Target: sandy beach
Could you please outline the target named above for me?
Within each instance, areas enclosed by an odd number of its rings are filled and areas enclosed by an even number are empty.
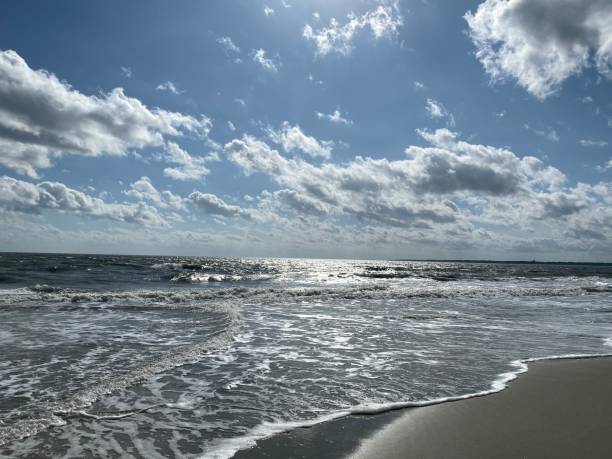
[[[351,416],[307,429],[299,429],[261,441],[253,448],[239,452],[235,458],[291,457],[296,458],[350,457],[355,458],[478,458],[482,457],[511,458],[608,458],[611,454],[610,420],[612,416],[612,358],[590,358],[539,361],[529,364],[529,371],[511,383],[507,389],[490,395],[370,416]]]

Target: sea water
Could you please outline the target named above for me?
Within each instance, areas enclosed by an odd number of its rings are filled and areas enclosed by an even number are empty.
[[[17,254],[0,255],[0,457],[231,457],[237,450],[274,433],[355,412],[377,412],[400,406],[412,406],[502,389],[506,382],[525,369],[526,359],[571,355],[603,355],[612,351],[612,265],[382,261]]]

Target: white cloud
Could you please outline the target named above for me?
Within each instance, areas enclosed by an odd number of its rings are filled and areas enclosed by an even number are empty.
[[[450,113],[446,109],[443,104],[430,98],[428,98],[426,102],[426,109],[429,115],[432,119],[441,118],[446,119],[449,127],[454,127],[455,123],[454,116]]]
[[[163,172],[165,176],[180,181],[197,181],[208,175],[210,171],[204,164],[213,161],[218,161],[219,157],[215,152],[203,157],[190,155],[177,144],[173,142],[166,142],[165,149],[164,160],[169,163],[177,165],[174,167],[166,167]]]
[[[330,122],[335,124],[339,124],[352,125],[353,121],[348,118],[346,114],[344,116],[339,110],[335,110],[333,113],[327,114],[320,112],[316,112],[317,118],[326,120]]]
[[[557,92],[566,79],[581,72],[593,63],[599,74],[612,79],[612,3],[608,0],[487,0],[480,4],[475,13],[469,12],[465,15],[476,50],[477,57],[494,80],[511,78],[537,98],[543,99]]]
[[[239,166],[247,175],[258,172],[268,175],[284,188],[283,193],[268,195],[265,199],[281,201],[284,208],[309,209],[310,214],[346,215],[354,218],[391,226],[422,227],[432,222],[443,225],[465,221],[466,215],[450,199],[462,201],[472,196],[492,202],[543,202],[545,198],[553,201],[547,205],[541,204],[528,206],[537,218],[559,215],[563,209],[571,209],[570,205],[558,205],[559,211],[553,212],[555,202],[550,194],[559,191],[566,178],[562,173],[535,158],[527,156],[521,159],[509,150],[459,141],[456,134],[446,129],[418,132],[432,147],[411,146],[406,151],[407,159],[394,161],[359,157],[345,164],[326,164],[315,166],[297,158],[287,159],[265,143],[247,135],[226,144],[225,150],[230,160]]]
[[[37,177],[37,169],[51,167],[53,158],[65,155],[99,156],[104,154],[115,155],[124,155],[130,150],[163,145],[167,137],[179,137],[190,133],[206,140],[211,127],[211,121],[205,117],[198,119],[191,116],[159,109],[150,109],[137,99],[126,96],[120,87],[99,96],[86,96],[44,70],[32,70],[15,51],[0,52],[0,164],[21,174]]]
[[[524,124],[524,128],[529,131],[552,142],[556,142],[560,141],[560,137],[555,129],[548,127],[541,129],[537,129],[528,124]]]
[[[178,95],[184,93],[184,91],[178,89],[174,83],[170,81],[166,81],[166,82],[159,84],[156,88],[156,90],[161,91],[165,91],[170,92],[173,94]]]
[[[228,119],[227,123],[228,127],[231,131],[235,131],[236,129],[235,125],[230,121]]]
[[[215,41],[221,45],[223,46],[226,51],[236,53],[240,53],[240,49],[233,41],[229,36],[222,36],[224,37],[220,37]]]
[[[128,78],[128,79],[132,77],[133,73],[132,74],[132,69],[129,67],[121,67],[121,71],[124,76],[124,77]]]
[[[596,169],[600,172],[604,172],[609,170],[612,169],[612,160],[611,158],[608,162],[603,165],[597,166]]]
[[[245,100],[244,100],[240,98],[234,98],[234,102],[235,102],[243,108],[246,108],[246,104]]]
[[[265,50],[261,49],[253,50],[253,61],[259,64],[263,68],[268,71],[274,73],[278,72],[279,63],[270,58],[267,58]]]
[[[108,203],[99,198],[90,196],[80,191],[72,189],[59,182],[43,182],[36,184],[15,179],[4,175],[0,180],[0,206],[16,211],[26,213],[39,213],[44,209],[48,209],[62,212],[129,223],[135,223],[150,226],[168,226],[167,222],[159,214],[155,208],[143,203],[135,204],[128,204]]]
[[[597,140],[581,139],[579,142],[581,146],[588,147],[604,147],[608,146],[609,143],[607,141]]]
[[[265,6],[264,7],[264,14],[267,16],[273,15],[275,12],[276,11],[272,8],[267,6],[267,5]]]
[[[294,190],[286,189],[282,189],[274,192],[264,191],[260,197],[260,206],[266,207],[276,210],[294,212],[300,215],[308,215],[320,217],[326,217],[331,211],[331,207],[318,200],[309,197]]]
[[[269,137],[276,143],[281,145],[286,152],[291,152],[298,150],[312,157],[321,157],[327,159],[331,158],[331,151],[334,143],[330,141],[320,141],[313,137],[305,134],[298,125],[292,126],[285,120],[279,130],[267,129]]]
[[[130,189],[124,194],[140,201],[149,201],[153,203],[158,207],[165,207],[166,205],[161,194],[153,185],[148,177],[144,176],[130,185]]]
[[[249,220],[265,218],[265,215],[256,209],[243,208],[239,206],[226,203],[224,200],[213,194],[209,193],[203,193],[199,191],[194,191],[185,199],[189,205],[203,213],[213,216],[229,218],[234,218],[238,217]]]
[[[334,17],[330,21],[329,26],[315,30],[311,25],[306,25],[303,31],[303,37],[307,40],[314,42],[317,55],[323,56],[333,52],[346,55],[352,51],[354,38],[358,32],[366,28],[370,30],[375,39],[393,36],[404,22],[399,10],[399,5],[397,1],[393,2],[379,5],[374,9],[359,16],[352,13],[348,15],[346,23],[340,24]]]
[[[561,191],[556,191],[552,193],[542,193],[538,203],[539,207],[539,214],[537,217],[542,219],[549,218],[558,218],[570,215],[575,214],[588,207],[593,203],[585,193],[581,193],[580,190],[572,190],[571,192]]]
[[[154,204],[156,207],[164,209],[171,207],[177,209],[184,209],[183,198],[175,194],[168,190],[161,192],[157,190],[148,177],[144,176],[130,184],[130,189],[124,192],[125,195],[140,201],[148,201]]]
[[[455,219],[448,207],[438,208],[434,205],[424,208],[415,203],[401,188],[402,178],[392,170],[394,165],[390,165],[388,161],[358,158],[346,165],[327,164],[317,167],[298,159],[286,159],[264,143],[246,135],[240,140],[235,140],[226,145],[225,149],[230,159],[238,165],[248,174],[255,172],[265,173],[289,190],[283,192],[284,206],[293,203],[295,210],[306,207],[320,212],[324,210],[331,214],[345,214],[355,218],[369,220],[394,226],[399,225],[410,226],[421,219],[440,222],[449,222]]]
[[[439,103],[432,99],[427,99],[427,103],[426,108],[431,118],[440,118],[446,116],[446,111],[444,107]]]
[[[414,88],[417,90],[422,90],[426,89],[426,87],[423,83],[418,81],[414,81],[413,84]]]

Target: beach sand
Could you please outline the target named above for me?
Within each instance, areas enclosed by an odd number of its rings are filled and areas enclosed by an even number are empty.
[[[529,364],[529,371],[510,383],[508,388],[495,394],[423,407],[406,409],[379,415],[347,417],[308,428],[298,429],[260,441],[254,448],[238,452],[236,458],[332,458],[350,457],[362,459],[411,458],[612,458],[612,358],[588,358],[539,361]]]

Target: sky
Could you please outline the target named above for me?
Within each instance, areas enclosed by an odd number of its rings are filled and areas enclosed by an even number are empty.
[[[67,0],[60,3],[8,0],[0,17],[0,251],[359,258],[612,261],[612,3],[608,0],[329,0],[91,1]]]

